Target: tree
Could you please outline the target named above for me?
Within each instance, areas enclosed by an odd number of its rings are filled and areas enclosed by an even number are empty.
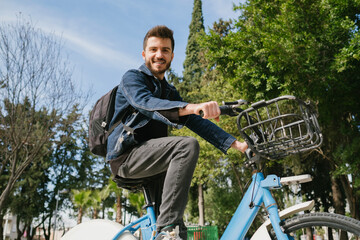
[[[44,190],[46,185],[49,180],[47,175],[45,174],[45,170],[49,167],[49,163],[45,158],[29,166],[28,168],[20,178],[16,185],[16,190],[13,195],[12,200],[10,204],[10,209],[12,214],[17,216],[16,221],[17,236],[20,238],[26,230],[26,235],[27,239],[32,239],[35,234],[35,229],[43,223],[39,220],[35,225],[33,220],[38,217],[44,212],[46,211],[46,200],[48,199],[43,196]],[[20,226],[20,222],[22,223]]]
[[[144,209],[143,208],[145,205],[145,201],[144,194],[141,192],[132,192],[126,191],[126,193],[125,195],[128,199],[131,205],[136,208],[137,213],[139,217],[142,217],[144,213]]]
[[[116,222],[122,224],[122,211],[121,213],[122,206],[122,202],[121,198],[123,191],[122,189],[118,187],[116,183],[110,179],[109,180],[108,184],[106,188],[109,193],[113,193],[115,195],[116,201]]]
[[[48,35],[35,28],[30,21],[27,21],[20,16],[16,23],[1,23],[0,28],[0,80],[1,84],[0,93],[1,98],[0,107],[1,149],[2,153],[0,159],[0,175],[6,175],[6,183],[1,186],[0,209],[4,208],[6,201],[20,176],[26,171],[29,165],[36,162],[51,151],[49,144],[50,140],[65,141],[65,136],[61,135],[60,129],[65,123],[67,115],[73,110],[73,106],[79,104],[82,97],[76,89],[71,78],[71,70],[61,54],[61,44],[54,36]]]
[[[90,194],[91,196],[91,190],[72,190],[72,201],[74,205],[74,207],[78,209],[77,225],[78,223],[79,225],[82,221],[82,218],[84,214],[87,209],[91,204],[91,199]]]
[[[186,94],[187,95],[183,95],[184,99],[189,102],[197,102],[201,97],[197,94],[190,94],[196,92],[196,90],[199,90],[201,85],[200,84],[201,76],[203,72],[203,69],[200,62],[200,48],[197,39],[199,35],[204,32],[204,23],[202,9],[202,0],[194,0],[194,4],[193,9],[191,22],[189,26],[189,32],[188,41],[186,49],[186,57],[183,64],[184,71],[183,72],[183,80],[179,87],[181,88],[185,88]]]
[[[179,84],[179,88],[184,90],[186,92],[183,96],[184,100],[190,102],[197,102],[202,98],[199,94],[201,77],[203,69],[199,60],[200,58],[200,49],[199,45],[197,41],[199,34],[204,32],[204,23],[202,9],[202,0],[194,0],[192,16],[191,22],[189,26],[189,32],[188,41],[186,49],[186,56],[185,60],[183,64],[184,69],[182,82]],[[204,210],[203,187],[201,182],[198,186],[199,208],[199,224],[204,226]]]
[[[295,95],[305,100],[310,99],[315,102],[319,111],[319,119],[324,135],[324,144],[319,152],[329,165],[332,173],[332,193],[335,212],[344,213],[343,192],[349,202],[350,210],[353,217],[359,218],[359,177],[357,169],[360,165],[360,160],[358,156],[352,153],[359,147],[359,117],[360,107],[357,101],[360,88],[360,70],[359,17],[360,3],[356,1],[309,1],[305,0],[297,1],[286,0],[276,1],[254,0],[235,8],[242,11],[234,26],[234,30],[224,37],[218,35],[211,31],[204,46],[208,49],[207,58],[235,88],[245,99],[252,101],[271,98],[286,94]]]

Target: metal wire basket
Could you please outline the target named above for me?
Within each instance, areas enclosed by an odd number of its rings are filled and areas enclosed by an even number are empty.
[[[317,148],[321,145],[323,139],[317,119],[316,112],[310,103],[306,103],[294,96],[286,95],[267,101],[263,100],[252,104],[250,108],[244,110],[238,115],[237,124],[240,132],[242,136],[248,144],[250,149],[257,155],[260,155],[261,157],[274,160],[282,158],[288,155],[299,153]]]

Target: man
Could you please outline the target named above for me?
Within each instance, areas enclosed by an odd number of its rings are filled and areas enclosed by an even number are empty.
[[[128,179],[138,179],[158,176],[150,189],[155,205],[155,211],[157,215],[157,223],[158,239],[186,239],[186,228],[183,222],[183,216],[186,205],[189,188],[199,153],[199,144],[195,138],[187,137],[168,137],[167,132],[167,126],[179,127],[186,126],[225,153],[231,147],[242,152],[246,150],[248,144],[238,141],[207,119],[219,120],[220,110],[217,102],[210,102],[194,104],[184,102],[175,88],[167,83],[164,77],[165,73],[169,68],[174,56],[174,45],[173,32],[165,26],[157,26],[149,30],[144,39],[142,56],[145,62],[138,70],[129,70],[122,78],[116,96],[115,114],[110,126],[119,119],[123,121],[112,133],[108,139],[108,151],[107,155],[113,174]],[[166,232],[173,232],[174,229],[179,229],[181,238],[166,238]],[[203,117],[199,116],[202,110]]]

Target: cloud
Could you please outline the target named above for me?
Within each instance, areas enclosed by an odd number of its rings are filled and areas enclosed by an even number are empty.
[[[3,22],[13,22],[17,21],[17,15],[22,14],[25,19],[29,18],[34,23],[35,27],[40,29],[46,33],[54,34],[63,40],[64,47],[78,54],[83,58],[108,67],[127,68],[139,65],[142,59],[137,59],[137,57],[120,50],[107,40],[100,37],[104,34],[99,33],[95,35],[94,30],[94,23],[87,19],[81,18],[67,18],[53,10],[39,5],[28,5],[16,3],[8,4],[4,7],[6,8],[0,10],[0,20]]]
[[[137,65],[140,63],[136,59],[128,54],[115,49],[111,46],[109,46],[104,42],[100,40],[88,40],[93,37],[84,35],[80,35],[69,30],[67,30],[62,33],[62,37],[65,41],[66,46],[73,50],[73,51],[77,52],[85,57],[102,64],[116,67],[121,66],[124,68],[128,68],[135,65]]]

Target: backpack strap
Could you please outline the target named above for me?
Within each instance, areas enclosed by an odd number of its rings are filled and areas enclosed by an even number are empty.
[[[130,112],[134,113],[136,111],[135,108],[130,105],[129,106],[127,110],[129,111],[126,111],[125,112],[111,127],[107,132],[107,136],[109,136],[114,130],[122,121],[123,117],[130,111]],[[146,80],[145,83],[152,93],[155,91],[155,88],[153,84],[149,78],[150,76],[139,70],[142,74],[144,74]],[[128,126],[124,125],[124,129],[132,134],[134,134],[134,129]],[[111,104],[114,105],[110,107],[116,108],[115,107],[115,99],[111,99]],[[113,94],[112,98],[116,98],[116,94]],[[112,89],[116,91],[117,91],[117,86],[116,89]]]

